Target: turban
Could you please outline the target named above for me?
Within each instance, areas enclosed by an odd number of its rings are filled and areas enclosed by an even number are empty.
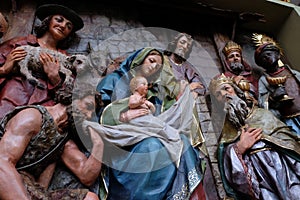
[[[279,53],[281,52],[278,46],[277,46],[272,43],[267,43],[260,45],[255,51],[255,61],[258,66],[261,66],[262,62],[261,64],[261,54],[265,51],[275,51]]]

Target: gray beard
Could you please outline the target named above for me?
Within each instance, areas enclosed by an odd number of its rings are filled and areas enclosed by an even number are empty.
[[[248,108],[246,102],[241,99],[237,96],[228,96],[228,101],[225,102],[225,105],[224,109],[228,116],[229,121],[233,123],[233,125],[237,128],[239,128],[245,125],[245,120],[247,116],[248,112]]]
[[[242,72],[244,71],[244,65],[242,63],[236,62],[232,62],[231,64],[230,62],[230,67],[233,72],[237,75],[238,75]]]

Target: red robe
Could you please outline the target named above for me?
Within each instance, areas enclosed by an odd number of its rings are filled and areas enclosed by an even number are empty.
[[[61,83],[54,85],[51,84],[48,79],[45,75],[38,77],[38,79],[42,84],[47,85],[45,89],[38,88],[30,83],[25,77],[18,72],[11,72],[10,74],[3,77],[0,76],[0,121],[8,111],[12,111],[15,107],[19,106],[28,105],[42,105],[47,106],[54,105],[54,101],[53,101],[56,91],[63,86]],[[0,68],[4,65],[7,55],[16,47],[24,45],[39,46],[38,42],[36,37],[32,35],[28,35],[27,37],[20,37],[14,38],[5,42],[0,45]],[[61,52],[66,54],[66,52],[62,50],[58,50]]]

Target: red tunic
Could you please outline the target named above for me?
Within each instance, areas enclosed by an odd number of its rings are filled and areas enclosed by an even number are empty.
[[[4,77],[0,77],[0,121],[8,111],[12,111],[15,107],[19,106],[28,105],[43,105],[45,106],[54,105],[54,101],[53,101],[55,93],[60,87],[63,87],[61,83],[54,85],[51,84],[46,76],[42,76],[38,77],[39,81],[47,87],[44,89],[39,88],[31,84],[24,76],[19,73],[14,73],[12,72]],[[38,42],[36,37],[32,35],[28,35],[27,37],[22,37],[14,38],[5,42],[0,45],[0,68],[4,65],[7,56],[12,50],[18,46],[27,45],[35,46],[39,46]],[[62,50],[58,50],[61,52],[66,54],[66,52]]]

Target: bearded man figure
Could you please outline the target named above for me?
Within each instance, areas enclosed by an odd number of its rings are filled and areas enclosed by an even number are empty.
[[[222,75],[212,79],[209,88],[212,100],[212,109],[221,112],[225,112],[226,117],[224,124],[216,121],[212,121],[216,125],[222,126],[222,132],[219,140],[218,151],[218,162],[221,175],[225,190],[228,196],[238,199],[297,199],[300,194],[300,150],[299,137],[287,126],[277,118],[270,111],[257,107],[255,102],[250,106],[246,103],[243,95],[239,96],[241,93],[231,79],[222,74]]]
[[[196,68],[187,60],[190,56],[193,47],[195,42],[191,35],[184,33],[178,33],[173,40],[169,42],[167,48],[164,52],[164,59],[168,62],[172,69],[175,79],[178,81],[184,80],[188,82],[190,87],[193,92],[195,96],[201,95],[203,96],[206,92],[206,88],[204,80],[200,73],[202,72],[197,72]]]
[[[225,69],[224,75],[228,77],[233,77],[234,82],[238,84],[242,80],[247,80],[250,84],[250,91],[252,95],[256,98],[258,97],[258,78],[253,74],[253,70],[251,66],[245,61],[242,55],[242,49],[240,45],[232,41],[228,41],[224,47],[223,49],[223,53],[225,57],[225,63],[224,61]]]

